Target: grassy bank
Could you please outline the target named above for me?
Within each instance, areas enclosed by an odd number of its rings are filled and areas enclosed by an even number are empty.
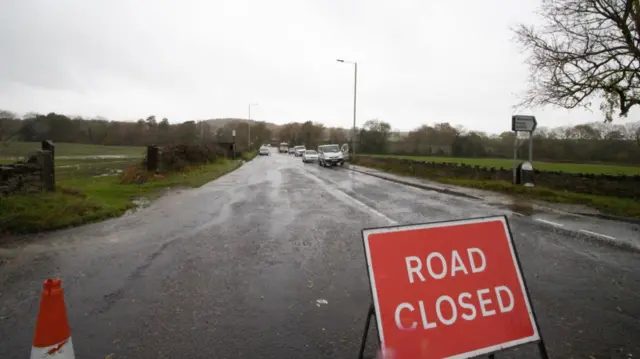
[[[635,166],[631,165],[627,166],[621,165],[599,164],[561,163],[534,161],[534,167],[539,170],[548,171],[561,171],[571,173],[586,173],[599,174],[622,175],[640,175],[640,166]],[[373,157],[386,157],[407,159],[421,161],[456,163],[461,163],[469,165],[501,168],[499,167],[509,168],[513,168],[513,160],[501,158],[466,158],[444,157],[422,156],[388,155],[366,155]]]
[[[608,196],[602,196],[556,190],[538,186],[534,187],[527,187],[513,184],[505,181],[491,180],[480,180],[438,177],[434,175],[425,178],[443,183],[504,193],[520,198],[535,200],[539,200],[556,203],[577,204],[585,205],[597,209],[603,213],[618,216],[635,218],[640,219],[640,202],[631,199]],[[378,166],[374,162],[360,163],[355,164],[378,169],[386,172],[395,173],[400,175],[411,176],[407,168],[401,167],[393,168]]]
[[[257,156],[257,152],[255,151],[251,152],[246,152],[242,154],[242,159],[246,161],[250,161],[251,160]]]
[[[546,201],[555,203],[578,204],[585,205],[596,209],[603,213],[618,216],[635,218],[640,219],[640,202],[630,199],[607,196],[601,196],[554,190],[542,187],[533,187],[517,186],[505,181],[489,181],[446,178],[438,179],[439,182],[461,186],[494,191],[513,195],[522,198]]]
[[[148,176],[148,180],[142,184],[122,184],[122,177],[128,175],[129,170],[122,175],[97,177],[85,176],[78,174],[57,181],[58,188],[56,192],[30,195],[20,195],[0,197],[0,227],[3,231],[15,233],[37,232],[62,228],[93,222],[120,215],[135,206],[133,200],[140,198],[154,199],[168,188],[180,186],[198,187],[223,175],[234,170],[241,165],[241,161],[223,160],[214,163],[191,168],[187,171],[174,173],[163,176]]]

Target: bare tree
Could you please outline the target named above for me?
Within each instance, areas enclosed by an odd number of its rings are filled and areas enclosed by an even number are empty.
[[[603,99],[600,107],[607,121],[611,121],[615,113],[621,117],[625,117],[633,106],[640,104],[640,0],[542,0],[542,9],[540,14],[545,22],[539,27],[520,25],[515,29],[517,40],[531,53],[527,62],[530,67],[530,85],[520,105],[528,106],[553,105],[569,109],[581,106],[589,108],[593,99]]]

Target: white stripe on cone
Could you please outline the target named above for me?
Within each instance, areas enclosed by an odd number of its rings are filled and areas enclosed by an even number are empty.
[[[30,359],[75,359],[73,347],[71,337],[67,340],[55,345],[47,347],[32,347],[31,355]]]

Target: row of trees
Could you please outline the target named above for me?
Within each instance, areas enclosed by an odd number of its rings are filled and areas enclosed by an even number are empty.
[[[280,126],[277,133],[277,138],[278,142],[285,142],[291,145],[304,145],[308,148],[314,148],[321,144],[329,142],[331,143],[342,144],[347,142],[349,137],[349,131],[341,128],[327,128],[322,124],[308,121],[303,123],[290,123]]]
[[[196,141],[205,133],[207,124],[190,121],[178,124],[172,124],[165,118],[159,121],[153,115],[135,122],[109,121],[103,118],[86,119],[79,117],[72,118],[61,114],[51,113],[46,115],[34,114],[28,114],[22,119],[7,111],[0,111],[0,139],[4,141],[12,139],[26,141],[38,141],[50,139],[59,142],[82,143],[106,145],[143,145],[151,143],[158,144],[180,143]]]
[[[49,139],[60,142],[84,143],[106,145],[186,144],[200,142],[236,142],[237,150],[244,151],[250,147],[253,151],[262,144],[285,142],[293,146],[301,144],[311,148],[324,143],[351,143],[351,130],[339,128],[328,128],[321,124],[308,121],[303,123],[290,123],[280,126],[254,121],[250,123],[242,119],[228,119],[172,124],[165,118],[158,120],[154,115],[134,122],[110,121],[103,118],[88,119],[51,113],[46,115],[29,114],[21,118],[7,111],[0,111],[0,140],[38,141]],[[356,130],[356,149],[358,153],[398,154],[433,156],[480,157],[499,157],[510,158],[513,154],[514,135],[511,131],[498,134],[489,134],[443,123],[421,126],[407,133],[392,131],[390,124],[379,120],[369,120]],[[556,161],[640,163],[640,122],[626,124],[594,123],[554,128],[539,128],[534,134],[535,158]],[[526,156],[526,144],[519,149]]]
[[[141,146],[151,144],[163,145],[176,144],[187,144],[199,142],[233,142],[233,130],[236,130],[236,136],[238,144],[238,150],[242,151],[246,150],[249,142],[247,122],[242,120],[230,120],[222,127],[217,128],[208,121],[188,121],[177,124],[171,124],[167,118],[158,119],[153,115],[135,122],[111,121],[100,117],[89,119],[78,117],[71,117],[54,113],[50,113],[46,115],[36,114],[28,114],[21,118],[15,114],[8,111],[0,111],[0,140],[5,141],[11,140],[32,141],[53,140],[57,142],[82,143],[102,145],[118,145]],[[270,142],[272,134],[264,122],[252,122],[251,129],[251,145],[254,150],[261,143]]]
[[[378,120],[370,120],[363,124],[362,128],[357,129],[356,145],[357,153],[418,155],[427,156],[483,157],[512,158],[515,139],[511,131],[491,135],[480,131],[467,130],[461,126],[453,126],[448,123],[437,123],[433,125],[423,125],[416,129],[407,133],[392,131],[389,123]],[[554,161],[630,163],[640,164],[640,122],[626,124],[594,123],[552,128],[539,128],[534,133],[533,144],[535,151],[535,158]],[[322,143],[332,143],[341,144],[350,141],[350,131],[336,128],[324,129],[322,125],[307,123],[292,123],[281,126],[278,135],[279,140],[292,144],[303,144],[310,148]],[[527,157],[528,142],[520,139],[519,157]]]
[[[280,142],[285,142],[292,146],[297,145],[304,145],[308,148],[314,148],[321,144],[329,143],[341,145],[351,141],[351,130],[333,127],[327,128],[322,124],[309,121],[302,123],[290,123],[280,126],[277,133],[277,140]],[[370,120],[364,124],[362,128],[356,129],[357,133],[356,139],[358,150],[369,153],[387,153],[391,134],[391,127],[388,123],[377,120]]]

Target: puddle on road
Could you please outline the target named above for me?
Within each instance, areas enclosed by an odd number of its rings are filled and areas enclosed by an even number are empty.
[[[132,199],[132,203],[133,203],[135,207],[126,211],[124,215],[129,215],[134,213],[142,209],[147,207],[151,204],[151,200],[145,197],[138,197],[140,198],[136,198]]]

